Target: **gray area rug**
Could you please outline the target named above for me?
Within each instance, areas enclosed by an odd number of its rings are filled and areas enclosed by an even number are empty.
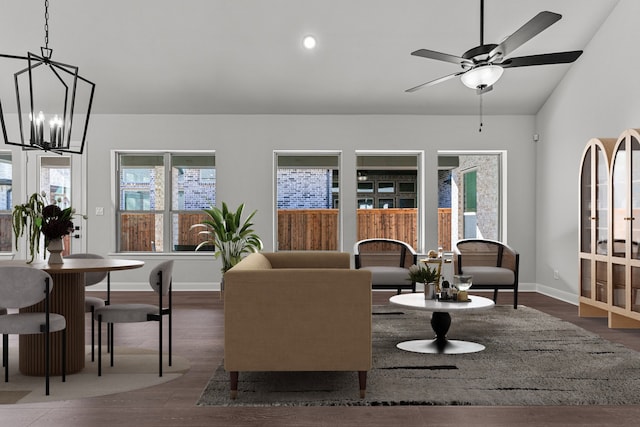
[[[448,338],[477,342],[486,346],[486,350],[475,353],[451,355],[410,353],[396,348],[398,341],[431,338],[430,313],[412,311],[390,307],[374,307],[373,324],[373,368],[368,375],[367,394],[364,399],[359,399],[357,372],[240,372],[238,399],[230,400],[228,375],[220,365],[205,388],[197,404],[201,406],[337,406],[438,405],[615,405],[640,404],[640,354],[621,345],[609,342],[581,328],[531,308],[522,306],[515,310],[508,306],[497,306],[492,310],[473,313],[454,313]]]

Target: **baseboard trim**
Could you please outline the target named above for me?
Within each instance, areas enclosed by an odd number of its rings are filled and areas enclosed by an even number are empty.
[[[574,294],[539,284],[533,283],[520,283],[519,292],[536,292],[573,305],[578,305],[578,296]],[[209,292],[220,291],[220,282],[209,283],[195,282],[185,282],[177,283],[173,282],[173,291],[205,291]],[[150,289],[148,283],[130,282],[118,282],[110,284],[112,291],[146,291]],[[87,288],[87,291],[106,291],[106,282]],[[417,284],[416,290],[421,293],[424,287],[420,284]],[[388,290],[373,290],[373,292],[388,292]],[[502,290],[499,292],[513,292],[510,290]]]

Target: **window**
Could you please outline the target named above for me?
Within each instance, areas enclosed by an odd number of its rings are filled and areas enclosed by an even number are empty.
[[[337,250],[339,242],[339,200],[340,192],[339,155],[322,152],[275,152],[276,171],[277,243],[277,250]]]
[[[372,238],[387,238],[400,240],[405,242],[417,249],[419,232],[418,195],[419,154],[415,152],[405,153],[388,151],[382,152],[357,154],[357,212],[357,240]]]
[[[215,155],[211,153],[195,153],[174,152],[170,153],[118,153],[117,194],[117,221],[118,233],[117,250],[121,252],[154,252],[193,251],[201,240],[196,231],[190,229],[191,225],[202,222],[207,217],[200,211],[215,204],[216,177],[215,170]]]
[[[373,182],[358,182],[357,187],[358,194],[359,193],[373,193],[374,191],[374,187]]]
[[[506,213],[503,199],[504,172],[507,159],[506,152],[497,151],[460,152],[456,151],[440,151],[438,155],[438,244],[446,250],[451,250],[459,239],[475,237],[502,241],[505,232],[503,218]]]
[[[476,238],[477,236],[476,230],[477,226],[477,202],[476,204],[477,196],[477,172],[474,170],[463,173],[463,213],[464,217],[463,226],[463,234],[465,238]]]
[[[12,192],[12,158],[10,152],[0,152],[0,252],[8,252],[12,251],[12,211],[13,207]]]

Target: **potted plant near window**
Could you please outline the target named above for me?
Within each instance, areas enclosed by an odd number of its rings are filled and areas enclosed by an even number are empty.
[[[62,250],[62,237],[72,232],[73,228],[72,218],[75,213],[74,209],[70,207],[62,209],[55,204],[45,205],[45,193],[33,193],[26,203],[15,206],[12,213],[12,226],[15,238],[16,251],[18,247],[18,241],[26,231],[29,244],[29,258],[27,263],[32,263],[39,250],[41,234],[45,237],[45,247],[51,252],[49,263],[63,263],[60,254]]]
[[[227,205],[223,201],[221,209],[214,206],[202,211],[210,217],[201,223],[192,225],[191,229],[205,228],[198,233],[207,239],[197,245],[196,251],[205,246],[214,246],[214,260],[221,256],[222,266],[221,270],[223,274],[240,261],[245,254],[260,251],[263,247],[262,241],[252,228],[253,224],[251,220],[257,211],[254,211],[243,220],[242,217],[244,206],[243,203],[234,211],[228,209]]]
[[[45,205],[45,201],[44,194],[34,193],[28,199],[26,203],[15,206],[12,212],[12,226],[15,238],[15,246],[18,251],[18,246],[19,238],[23,236],[26,230],[29,245],[29,258],[27,263],[34,262],[35,254],[39,253],[39,246],[41,233],[42,215],[42,211]]]

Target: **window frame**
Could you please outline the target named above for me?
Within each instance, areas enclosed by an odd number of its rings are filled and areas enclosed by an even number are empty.
[[[9,179],[10,183],[6,184],[9,188],[7,191],[7,199],[6,204],[7,209],[3,209],[3,206],[0,206],[0,215],[8,218],[9,223],[12,223],[13,199],[13,195],[14,183],[13,179],[14,169],[13,161],[15,156],[11,150],[0,150],[0,156],[10,167],[10,175]],[[4,255],[10,254],[14,251],[13,232],[9,233],[7,250],[3,250],[0,246],[0,253]]]
[[[332,203],[333,208],[338,210],[336,251],[343,251],[343,220],[344,210],[342,207],[341,199],[343,196],[343,154],[341,150],[273,150],[273,167],[272,171],[273,189],[272,199],[273,215],[272,232],[275,251],[280,251],[278,241],[279,226],[278,221],[278,171],[280,167],[279,160],[279,156],[290,157],[336,157],[337,161],[337,166],[333,169],[338,171],[338,178],[337,187],[332,177],[331,190],[331,195],[337,194]],[[302,164],[294,166],[303,169],[307,167],[312,168],[318,168],[319,166]],[[288,167],[295,167],[291,165]]]
[[[149,255],[153,254],[162,255],[173,254],[203,255],[210,256],[210,251],[197,252],[193,250],[176,250],[174,243],[174,237],[173,227],[174,216],[183,213],[201,212],[201,209],[173,209],[174,203],[174,196],[173,191],[174,181],[172,171],[174,165],[172,161],[174,157],[192,156],[197,157],[212,157],[215,170],[216,150],[112,150],[114,166],[111,170],[114,172],[112,201],[115,208],[115,229],[114,252],[122,254],[129,253]],[[122,156],[158,156],[162,158],[163,181],[163,209],[137,210],[122,210],[120,204],[121,200],[120,196],[122,191],[128,191],[122,189],[120,178],[122,166]],[[163,241],[161,250],[141,251],[121,251],[121,216],[122,212],[162,215],[162,231]],[[218,186],[216,173],[214,173],[213,182],[213,198],[212,203],[215,203],[215,196]],[[181,191],[176,191],[175,196],[179,198]]]

